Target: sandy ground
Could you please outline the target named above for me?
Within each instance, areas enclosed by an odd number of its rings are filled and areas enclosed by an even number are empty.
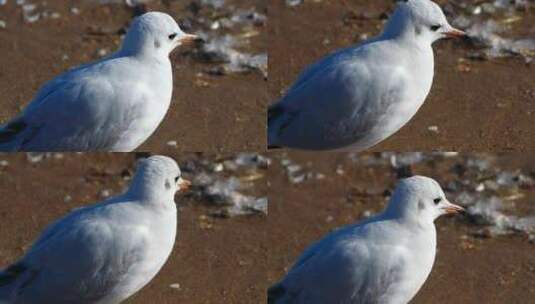
[[[81,14],[77,15],[70,12],[71,2],[63,0],[46,0],[48,8],[60,13],[60,19],[45,18],[34,23],[23,23],[21,8],[11,1],[0,7],[0,19],[7,23],[6,29],[0,28],[0,123],[16,115],[31,99],[41,85],[66,69],[99,58],[97,54],[99,49],[115,50],[119,41],[118,31],[131,21],[133,10],[123,5],[97,5],[95,1],[84,1],[75,3]],[[257,134],[264,134],[265,127],[266,81],[260,72],[214,76],[203,73],[202,77],[195,76],[214,66],[194,59],[189,48],[180,48],[171,55],[174,72],[174,88],[171,106],[164,121],[150,139],[140,147],[140,151],[161,151],[167,149],[166,142],[177,141],[178,147],[173,150],[189,152],[259,150],[265,148],[265,139]],[[167,1],[163,4],[153,0],[146,8],[167,12],[178,20],[190,18],[211,18],[215,12],[203,8],[196,17],[189,8],[190,1]],[[252,42],[246,51],[257,53],[265,52],[265,26],[257,26],[258,36],[251,38]],[[263,1],[230,0],[226,2],[245,9],[254,8],[265,15],[266,6]]]
[[[306,247],[334,229],[361,220],[365,211],[377,212],[383,209],[386,198],[382,193],[393,189],[396,179],[394,171],[378,168],[366,168],[352,163],[345,154],[319,154],[292,153],[287,156],[272,153],[273,162],[269,176],[269,208],[267,244],[269,248],[268,269],[268,283],[272,284],[278,281],[292,265]],[[530,243],[525,236],[512,235],[493,238],[477,238],[471,234],[476,228],[461,215],[453,217],[443,217],[437,220],[438,252],[432,273],[412,303],[530,303],[535,295],[535,265],[534,244]],[[279,164],[283,158],[305,166],[307,171],[325,174],[325,178],[320,180],[313,179],[293,185],[288,182],[286,170]],[[443,184],[456,178],[451,171],[451,162],[441,164],[422,163],[412,167],[413,173],[434,177]],[[504,168],[523,168],[532,173],[535,168],[535,160],[532,156],[511,154],[500,157],[498,164]],[[525,199],[517,202],[518,206],[531,205],[535,195],[532,189]],[[338,168],[343,168],[343,175],[335,173]],[[376,194],[367,195],[367,190]]]
[[[213,206],[187,195],[176,198],[180,211],[178,238],[172,256],[157,277],[127,303],[265,303],[265,288],[280,279],[306,246],[335,228],[361,219],[365,211],[377,212],[384,207],[385,197],[381,195],[363,196],[359,189],[374,188],[378,194],[393,188],[396,179],[393,172],[350,165],[345,154],[321,154],[291,153],[290,158],[324,174],[326,178],[291,185],[279,163],[283,157],[281,152],[272,152],[273,164],[269,170],[269,188],[259,185],[258,193],[269,191],[269,217],[251,216],[228,219],[203,217],[213,211]],[[265,146],[265,105],[278,99],[306,65],[335,49],[357,42],[361,33],[377,34],[381,26],[380,14],[391,10],[393,1],[308,1],[294,8],[287,8],[282,0],[266,1],[226,0],[241,8],[255,7],[258,12],[269,13],[267,30],[261,27],[250,48],[254,52],[270,51],[269,84],[259,72],[218,76],[204,75],[199,79],[196,75],[213,66],[192,58],[190,49],[181,49],[173,53],[175,85],[172,105],[166,118],[154,135],[140,150],[167,153],[182,162],[199,155],[181,154],[176,151],[228,151],[263,150]],[[436,44],[436,76],[430,96],[418,113],[401,131],[376,147],[375,151],[396,150],[525,151],[535,148],[535,131],[532,118],[535,108],[533,64],[527,65],[519,58],[468,62],[470,72],[458,72],[458,59],[465,56],[469,46],[461,42],[445,41]],[[48,6],[61,13],[60,19],[46,19],[30,24],[22,22],[20,9],[11,2],[0,8],[0,19],[6,21],[8,27],[0,30],[0,123],[16,115],[44,82],[70,67],[96,59],[99,49],[115,50],[119,37],[115,32],[125,26],[131,18],[133,11],[121,5],[104,5],[80,4],[81,15],[70,14],[68,1],[48,0]],[[45,226],[74,208],[100,200],[102,188],[118,194],[125,185],[121,175],[133,168],[135,154],[76,154],[29,164],[25,155],[0,155],[10,163],[0,167],[0,223],[0,268],[20,257]],[[462,216],[438,219],[438,254],[433,272],[413,303],[526,303],[535,296],[535,265],[534,246],[523,235],[492,238],[476,238],[472,236],[473,228]],[[168,11],[176,18],[192,17],[188,1],[157,1],[148,5],[148,9]],[[535,172],[535,157],[518,154],[501,155],[500,165]],[[454,177],[446,167],[435,167],[422,164],[413,167],[414,172],[449,181]],[[532,35],[533,14],[528,14],[517,34]],[[342,21],[351,12],[369,12],[371,19]],[[344,164],[345,172],[342,176],[334,173],[339,164]],[[107,33],[103,35],[91,35],[95,26]],[[433,124],[439,127],[438,134],[426,129]],[[179,143],[176,149],[165,144],[174,140]],[[211,11],[200,11],[201,17],[210,17]],[[526,205],[535,198],[533,194],[522,202]],[[179,289],[169,288],[174,283],[181,284]],[[217,155],[204,155],[209,159],[216,159]]]
[[[435,44],[435,76],[432,89],[423,106],[411,121],[396,134],[373,149],[377,151],[425,151],[429,150],[454,151],[517,151],[532,150],[535,146],[535,130],[532,123],[535,109],[535,74],[532,64],[527,66],[521,58],[511,58],[488,61],[468,61],[470,72],[458,72],[458,59],[466,56],[469,46],[459,41],[441,41]],[[364,33],[373,36],[382,30],[381,14],[393,11],[394,1],[389,0],[373,1],[356,0],[348,1],[323,0],[317,1],[307,1],[295,7],[288,8],[283,0],[271,1],[269,9],[268,47],[269,57],[269,89],[271,102],[275,102],[296,79],[302,69],[332,51],[360,41],[359,36]],[[534,12],[527,12],[524,19],[515,24],[513,35],[523,37],[535,37]],[[428,126],[438,126],[439,133],[429,131]],[[366,14],[369,18],[354,18]]]
[[[209,204],[185,195],[174,198],[179,207],[179,225],[177,239],[171,256],[161,271],[154,280],[126,303],[261,303],[265,297],[265,292],[267,249],[264,242],[266,227],[266,218],[262,216],[248,216],[229,218],[204,217],[215,208]],[[8,167],[0,167],[0,193],[2,207],[0,211],[0,269],[20,257],[45,226],[75,208],[101,200],[100,192],[105,188],[116,194],[123,189],[125,182],[121,175],[133,172],[134,154],[119,154],[67,155],[62,159],[49,158],[34,164],[27,161],[25,154],[13,155],[0,155],[0,159],[9,161]],[[198,156],[188,154],[172,155],[181,163]],[[253,191],[258,195],[265,195],[265,185],[261,184]],[[176,283],[181,286],[178,290],[169,287]],[[209,160],[217,159],[217,155],[205,156]],[[64,201],[67,194],[71,197],[71,201]]]

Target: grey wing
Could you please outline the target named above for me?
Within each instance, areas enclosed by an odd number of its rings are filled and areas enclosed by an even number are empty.
[[[280,140],[284,146],[289,142],[299,142],[294,148],[316,149],[315,145],[325,141],[336,141],[341,140],[332,135],[340,125],[355,123],[354,116],[364,107],[366,99],[366,91],[358,88],[367,88],[372,80],[369,76],[369,67],[358,60],[351,62],[344,60],[336,61],[322,69],[321,73],[316,73],[305,82],[288,92],[277,105],[272,106],[272,111],[277,113],[269,121],[268,127],[272,143]]]
[[[29,124],[39,128],[39,132],[35,134],[33,139],[24,146],[24,150],[60,150],[65,151],[104,150],[108,151],[116,148],[116,145],[126,141],[127,146],[132,145],[139,139],[135,136],[144,136],[148,129],[147,121],[143,121],[149,111],[159,111],[153,108],[155,103],[150,103],[153,92],[145,85],[136,81],[118,80],[112,77],[103,76],[86,79],[81,82],[49,96],[47,101],[30,113],[26,113]],[[133,147],[122,147],[120,149],[129,150]]]
[[[106,60],[113,58],[109,56],[96,61],[85,64],[80,65],[76,67],[66,71],[60,74],[51,80],[47,82],[40,88],[35,96],[30,103],[26,106],[25,112],[32,111],[32,108],[36,108],[40,107],[43,102],[47,100],[47,96],[52,94],[59,89],[72,83],[72,79],[82,76],[88,71],[91,71],[92,68],[99,68],[106,65]]]
[[[284,143],[285,129],[301,128],[298,121],[303,120],[303,116],[308,116],[304,120],[313,121],[317,119],[317,112],[329,113],[333,109],[331,101],[340,100],[347,100],[347,80],[340,81],[340,77],[347,79],[347,75],[340,73],[348,63],[359,63],[361,54],[367,51],[363,46],[373,41],[371,40],[356,47],[345,48],[328,55],[307,67],[299,76],[286,93],[278,102],[271,105],[268,110],[268,145],[274,148],[288,144]],[[362,105],[358,99],[351,104],[351,109],[339,109],[343,112],[350,113]],[[308,141],[305,134],[289,135],[291,136],[301,137],[303,141]],[[365,65],[361,65],[354,72],[359,73],[359,69],[365,69]],[[365,85],[365,77],[361,77],[361,82]],[[308,148],[298,145],[292,145],[298,148]],[[307,133],[298,129],[296,133]],[[307,130],[309,126],[301,127]],[[310,126],[312,130],[315,126]]]
[[[114,214],[120,206],[116,204],[105,204],[81,209],[48,228],[20,262],[35,273],[29,283],[19,286],[18,290],[19,298],[22,303],[33,303],[38,297],[50,299],[54,303],[94,303],[108,295],[127,275],[131,269],[146,257],[146,248],[147,236],[139,233],[131,233],[132,229],[129,225],[119,224],[105,214]]]
[[[108,96],[113,96],[115,92],[112,85],[106,77],[97,77],[101,71],[112,69],[113,61],[100,61],[77,67],[60,75],[43,85],[34,98],[26,107],[20,115],[0,128],[0,150],[23,150],[26,144],[30,143],[38,135],[42,135],[42,130],[49,127],[51,146],[46,148],[54,149],[54,141],[59,141],[61,136],[74,135],[82,129],[80,125],[93,115],[88,111],[100,111],[104,117],[107,109],[98,105],[107,104]]]
[[[343,60],[347,56],[346,52],[352,48],[343,48],[324,57],[312,64],[306,67],[302,73],[300,73],[296,81],[292,85],[287,92],[287,94],[291,93],[294,90],[298,89],[309,80],[317,75],[322,73],[327,67],[339,60]]]
[[[61,221],[51,225],[43,232],[38,240],[34,244],[27,255],[20,260],[2,270],[0,273],[0,303],[16,303],[19,296],[24,293],[26,289],[32,285],[35,278],[38,277],[41,271],[40,267],[37,267],[31,262],[32,258],[31,256],[36,254],[39,255],[39,251],[38,247],[42,245],[46,245],[47,241],[56,237],[58,233],[61,233],[61,229],[58,229]]]
[[[284,279],[270,288],[268,292],[268,299],[273,303],[351,303],[356,290],[360,289],[366,277],[357,275],[370,258],[369,253],[359,240],[352,237],[350,230],[336,232],[308,248],[292,268]]]
[[[329,56],[310,66],[299,78],[279,101],[268,108],[268,143],[274,146],[279,144],[280,138],[287,128],[291,126],[305,113],[312,113],[321,108],[326,108],[329,104],[324,103],[337,98],[328,92],[339,92],[344,91],[336,88],[340,85],[339,78],[341,75],[339,72],[341,67],[343,69],[351,54],[347,54],[340,51]]]
[[[29,300],[45,297],[52,299],[51,294],[56,293],[58,297],[66,296],[70,292],[76,292],[76,290],[68,291],[56,287],[69,285],[65,279],[76,285],[72,275],[78,273],[80,268],[87,268],[90,264],[103,263],[89,258],[82,253],[87,252],[88,246],[94,246],[94,242],[90,242],[91,235],[80,233],[80,227],[76,225],[77,220],[81,220],[76,212],[49,226],[32,246],[23,258],[4,271],[4,279],[10,282],[12,300],[16,303],[32,302]],[[101,241],[106,242],[106,237],[103,233]],[[78,248],[79,252],[74,252],[73,248]],[[57,279],[65,277],[63,281]]]
[[[292,86],[288,91],[289,92],[300,87],[301,85],[305,83],[310,79],[323,72],[325,67],[337,61],[343,60],[349,57],[353,56],[353,54],[359,52],[361,48],[373,43],[379,41],[380,37],[374,37],[358,44],[345,48],[340,49],[332,53],[327,55],[321,59],[314,63],[308,66],[299,76]]]
[[[14,151],[18,150],[20,146],[30,139],[33,127],[28,122],[24,113],[23,113],[0,127],[0,150]],[[40,89],[35,97],[26,107],[25,112],[32,108],[37,107],[51,94],[55,92],[64,82],[62,75],[57,78],[52,80],[47,83]]]
[[[76,209],[64,217],[48,225],[42,232],[36,241],[32,245],[29,251],[30,252],[39,250],[39,247],[46,244],[49,240],[59,236],[61,234],[72,229],[72,225],[85,213],[94,208],[96,208],[100,205],[96,205],[94,206],[84,207]]]
[[[39,268],[34,267],[24,259],[29,259],[28,253],[24,258],[7,267],[0,272],[0,301],[5,300],[10,304],[12,300],[11,298],[15,295],[22,292],[25,287],[31,284],[32,280],[39,274]],[[37,241],[34,243],[29,251],[30,255],[34,254],[39,251],[39,247],[46,244],[48,240],[52,239],[62,232],[64,223],[68,217],[56,222],[48,226],[41,234]],[[72,212],[71,216],[75,215],[78,212]]]
[[[23,145],[31,140],[33,136],[37,133],[42,126],[43,119],[35,121],[36,116],[39,116],[42,108],[52,103],[56,104],[61,107],[61,101],[67,101],[67,99],[57,97],[64,95],[61,91],[68,91],[77,88],[78,84],[72,82],[68,79],[73,75],[75,71],[81,71],[77,69],[62,74],[51,80],[41,87],[35,97],[26,107],[22,113],[12,120],[0,127],[0,150],[15,151],[20,150]]]
[[[284,282],[288,279],[283,279],[282,281],[275,284],[268,289],[267,296],[268,300],[268,304],[275,304],[292,303],[296,301],[295,296],[296,291],[286,287]],[[289,273],[291,273],[304,264],[316,254],[324,240],[321,240],[316,243],[308,247],[298,259],[296,263],[290,269]]]
[[[39,108],[44,102],[48,100],[47,97],[57,91],[67,86],[73,86],[77,82],[73,82],[73,79],[84,78],[88,74],[90,74],[96,70],[105,69],[111,60],[114,59],[115,54],[113,54],[96,61],[80,65],[64,72],[44,84],[38,91],[36,95],[30,103],[26,106],[25,112],[32,112],[34,108]]]
[[[323,72],[325,67],[337,61],[352,57],[354,53],[357,53],[363,48],[367,45],[372,44],[380,40],[380,37],[373,37],[358,44],[345,48],[340,49],[332,53],[327,55],[321,59],[314,63],[310,65],[301,73],[288,92],[298,88],[305,83],[310,79]]]
[[[268,120],[272,120],[283,114],[285,108],[284,104],[287,103],[288,98],[285,96],[291,95],[293,91],[299,90],[302,86],[306,85],[307,81],[323,73],[330,68],[330,66],[336,62],[337,60],[341,60],[345,55],[344,53],[347,49],[343,49],[326,56],[314,63],[305,68],[305,70],[300,74],[295,82],[291,86],[280,101],[271,105],[268,112]]]

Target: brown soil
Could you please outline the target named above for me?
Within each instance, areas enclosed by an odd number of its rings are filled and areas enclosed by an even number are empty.
[[[535,111],[535,74],[533,64],[527,66],[521,58],[511,58],[488,61],[468,61],[470,72],[457,71],[458,59],[466,56],[468,46],[459,41],[441,41],[435,44],[435,78],[431,92],[423,106],[411,121],[397,133],[374,148],[375,151],[427,151],[431,150],[452,151],[516,151],[533,150],[535,146],[535,129],[532,122]],[[269,6],[269,89],[271,102],[275,102],[294,81],[303,68],[336,49],[349,46],[359,41],[360,34],[376,35],[382,28],[380,14],[393,11],[394,1],[366,1],[362,0],[348,1],[306,1],[301,5],[291,8],[286,7],[284,0],[276,0]],[[535,15],[528,12],[523,20],[516,24],[513,35],[534,36]],[[438,126],[439,134],[427,130],[428,126]],[[353,18],[362,15],[370,17]]]
[[[96,1],[87,1],[77,4],[81,11],[79,15],[70,14],[71,1],[59,0],[49,0],[47,6],[60,13],[61,17],[57,19],[46,18],[30,24],[23,22],[21,8],[12,1],[0,8],[0,20],[7,22],[7,27],[0,30],[0,106],[0,122],[4,122],[18,114],[33,97],[40,86],[68,68],[98,59],[97,51],[104,48],[110,51],[116,50],[120,37],[115,33],[131,21],[133,10],[123,5],[95,5]],[[194,60],[186,48],[180,48],[171,55],[174,71],[174,86],[172,104],[165,119],[155,133],[139,150],[155,152],[165,150],[167,141],[177,141],[179,147],[173,150],[190,152],[201,151],[221,151],[260,150],[265,147],[264,137],[257,135],[265,133],[266,82],[260,72],[219,76],[205,75],[199,78],[195,75],[215,66]],[[154,0],[148,5],[147,9],[167,12],[178,20],[193,16],[187,8],[189,1],[166,1],[168,6]],[[258,12],[265,13],[266,5],[261,1],[232,0],[228,2],[245,9],[255,7]],[[265,48],[265,27],[258,27],[259,35],[253,38],[249,51],[262,52]],[[89,34],[93,29],[103,29],[107,34],[95,35]],[[210,18],[211,10],[201,10],[200,15],[206,18]],[[67,60],[62,59],[64,55],[68,56]]]
[[[351,163],[346,154],[339,153],[323,154],[291,153],[288,158],[297,163],[306,166],[307,170],[324,174],[325,178],[321,180],[311,180],[295,185],[289,183],[285,171],[279,164],[283,157],[281,153],[272,153],[273,161],[269,176],[269,208],[267,244],[269,248],[268,269],[268,283],[272,284],[280,280],[306,247],[338,227],[359,221],[363,216],[363,211],[370,210],[376,213],[383,209],[386,199],[381,193],[394,187],[396,178],[393,171],[379,168],[366,168]],[[476,228],[468,224],[462,216],[441,218],[436,222],[438,234],[438,248],[436,261],[430,276],[412,303],[528,303],[535,295],[535,265],[534,246],[524,236],[512,236],[482,239],[471,236],[470,231]],[[419,164],[412,167],[414,173],[433,177],[442,182],[449,181],[453,174],[447,170],[448,166],[438,166]],[[535,158],[525,155],[505,155],[497,162],[505,168],[525,168],[529,171],[535,168]],[[345,173],[341,175],[334,173],[339,165],[343,165]],[[362,195],[364,189],[370,189],[379,195]],[[522,203],[528,203],[535,198],[535,193],[531,193],[530,197]]]
[[[206,221],[199,218],[215,210],[209,204],[186,196],[177,196],[175,200],[179,206],[179,228],[174,250],[170,258],[155,279],[132,298],[128,303],[262,303],[265,291],[267,250],[264,241],[266,226],[266,217],[252,216],[225,219],[208,217]],[[124,170],[133,171],[134,154],[103,154],[67,155],[61,160],[50,158],[34,164],[29,163],[23,154],[1,155],[0,159],[9,161],[8,167],[0,167],[0,195],[2,199],[0,211],[0,269],[14,261],[23,254],[46,226],[75,208],[103,200],[99,193],[104,189],[109,189],[115,194],[120,193],[126,184],[121,175]],[[195,155],[173,155],[181,163]],[[265,195],[265,186],[259,185],[255,192],[259,195]],[[180,284],[180,289],[169,288],[174,283]],[[64,201],[67,195],[73,198],[69,201]],[[205,156],[210,160],[217,156]],[[211,223],[212,228],[205,228]]]

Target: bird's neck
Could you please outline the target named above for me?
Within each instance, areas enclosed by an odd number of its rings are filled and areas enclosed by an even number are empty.
[[[384,217],[389,219],[394,220],[399,223],[401,227],[405,227],[413,233],[416,234],[422,233],[427,234],[431,231],[435,231],[435,226],[433,221],[423,217],[411,216],[398,216],[384,215]]]
[[[431,226],[434,227],[434,219],[426,214],[413,210],[406,208],[397,208],[403,204],[389,204],[388,208],[382,213],[382,217],[394,220],[407,225],[407,227],[413,227],[416,229],[427,229]]]

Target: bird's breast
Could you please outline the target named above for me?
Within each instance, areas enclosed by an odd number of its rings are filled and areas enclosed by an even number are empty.
[[[119,140],[115,144],[113,150],[124,151],[130,151],[135,149],[148,139],[157,128],[164,118],[170,106],[172,91],[172,79],[171,75],[166,75],[169,77],[163,77],[156,79],[147,79],[138,85],[144,94],[143,98],[132,98],[128,108],[124,110],[114,122],[114,126],[121,129]]]

